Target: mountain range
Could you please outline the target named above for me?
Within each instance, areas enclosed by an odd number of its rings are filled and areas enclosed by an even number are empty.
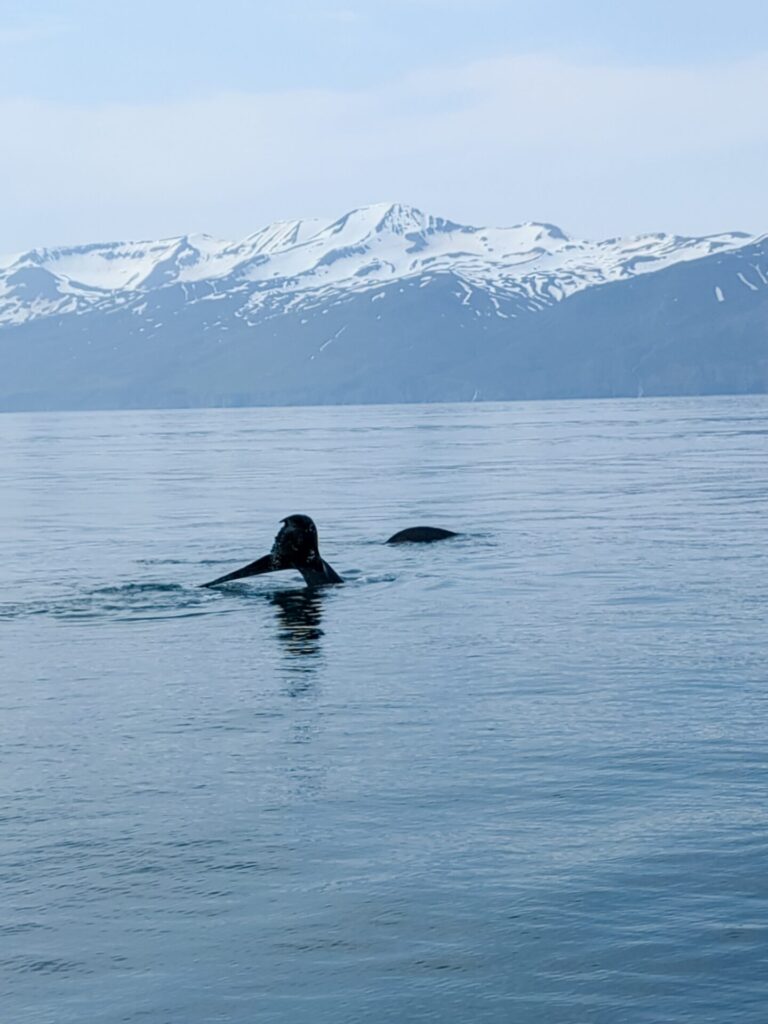
[[[380,204],[355,210],[331,222],[308,220],[274,223],[234,244],[199,234],[150,242],[112,242],[36,250],[0,259],[0,410],[443,401],[758,392],[768,391],[768,239],[737,232],[701,237],[655,234],[594,242],[574,239],[552,224],[527,223],[505,228],[480,228],[460,224],[399,204]]]

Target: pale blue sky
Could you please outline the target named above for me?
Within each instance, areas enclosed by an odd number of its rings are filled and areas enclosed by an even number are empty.
[[[0,251],[101,238],[146,237],[201,231],[233,237],[245,235],[270,219],[335,214],[364,203],[395,199],[468,222],[506,224],[532,219],[555,221],[570,233],[595,237],[659,229],[698,233],[730,229],[768,231],[765,176],[768,154],[768,4],[755,0],[726,4],[704,0],[522,3],[515,0],[280,0],[276,2],[161,0],[114,4],[89,0],[0,0],[0,123],[4,124],[0,182],[8,203],[0,230]]]

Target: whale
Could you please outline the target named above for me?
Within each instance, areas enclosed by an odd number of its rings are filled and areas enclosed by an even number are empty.
[[[269,553],[242,567],[201,585],[204,588],[211,588],[226,583],[259,575],[286,570],[297,570],[309,586],[314,587],[344,583],[343,578],[320,556],[317,527],[311,517],[301,514],[293,514],[281,520],[281,526]],[[457,536],[454,532],[440,528],[420,526],[401,530],[387,540],[387,544],[416,543],[428,543]]]
[[[431,543],[452,537],[459,536],[456,532],[440,528],[425,526],[417,526],[404,529],[396,533],[385,542],[391,544],[414,543]]]
[[[297,514],[285,518],[269,553],[241,568],[201,585],[207,589],[224,583],[268,573],[291,569],[297,570],[310,587],[342,583],[343,579],[319,554],[317,527],[309,516]]]

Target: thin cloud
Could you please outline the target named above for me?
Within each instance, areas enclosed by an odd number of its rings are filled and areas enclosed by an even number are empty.
[[[364,18],[362,11],[345,8],[340,9],[332,9],[321,12],[320,17],[327,21],[347,25],[360,23]]]
[[[29,43],[33,43],[62,34],[68,30],[66,25],[62,22],[54,20],[45,20],[24,25],[0,27],[0,46],[12,46]]]
[[[768,59],[697,68],[626,68],[583,66],[545,55],[475,62],[461,67],[406,76],[384,87],[355,92],[310,90],[268,94],[229,94],[159,105],[110,104],[95,108],[19,100],[0,103],[7,145],[0,171],[0,187],[15,200],[0,236],[1,250],[45,242],[161,235],[200,230],[239,236],[274,218],[336,213],[389,195],[471,223],[507,223],[530,219],[555,220],[567,230],[593,237],[662,229],[693,233],[738,228],[768,229],[762,170],[768,153],[768,128],[761,109],[768,90]]]

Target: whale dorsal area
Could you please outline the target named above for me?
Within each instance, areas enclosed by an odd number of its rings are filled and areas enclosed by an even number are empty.
[[[388,539],[386,543],[390,544],[411,543],[430,543],[459,535],[455,532],[440,528],[425,526],[407,528],[396,533]]]

